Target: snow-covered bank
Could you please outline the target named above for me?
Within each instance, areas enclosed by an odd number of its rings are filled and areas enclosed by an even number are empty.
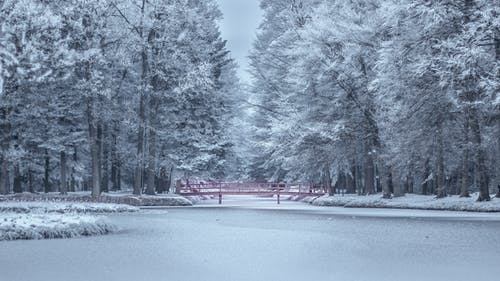
[[[457,196],[449,196],[445,198],[436,199],[434,196],[429,196],[410,194],[401,197],[397,197],[390,199],[383,199],[380,194],[363,196],[348,194],[350,195],[322,196],[308,203],[318,206],[334,206],[354,208],[384,208],[407,209],[434,210],[462,211],[477,212],[500,212],[500,198],[492,198],[492,200],[487,202],[476,202],[477,195],[473,194],[470,198],[461,198]]]
[[[26,201],[7,201],[5,202],[0,202],[0,213],[4,213],[8,212],[15,213],[78,213],[110,213],[133,212],[140,210],[136,207],[122,204],[102,203],[96,203],[84,202],[80,203],[64,202],[52,202],[32,201],[34,202]]]
[[[118,198],[118,202],[123,202],[123,203],[135,206],[192,206],[193,202],[182,196],[175,194],[161,194],[157,195],[152,195],[130,196],[132,195],[126,196],[109,196],[112,197]]]
[[[100,235],[109,233],[115,231],[116,227],[106,221],[105,218],[88,214],[95,214],[133,212],[140,210],[136,207],[126,205],[102,203],[92,203],[88,202],[80,203],[41,201],[36,202],[18,201],[6,201],[0,203],[0,240],[36,239],[67,238],[82,236]]]
[[[199,195],[195,196],[187,196],[183,197],[190,201],[193,205],[195,205],[203,201],[204,201],[216,198],[214,197],[216,196],[208,195]]]
[[[68,238],[83,236],[101,235],[109,233],[116,230],[116,227],[111,224],[107,223],[105,219],[92,216],[87,216],[52,214],[26,214],[2,213],[0,216],[0,241],[4,240],[35,239]]]
[[[133,195],[129,192],[116,192],[104,193],[98,197],[92,197],[89,192],[71,192],[66,195],[60,195],[59,193],[37,194],[28,193],[14,194],[4,196],[0,196],[0,202],[5,201],[27,201],[36,202],[40,201],[61,202],[80,202],[103,203],[125,204],[135,206],[190,206],[194,203],[184,197],[174,194],[143,195],[139,196]]]

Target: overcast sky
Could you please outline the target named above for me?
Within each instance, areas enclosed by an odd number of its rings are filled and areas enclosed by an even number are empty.
[[[262,14],[259,6],[260,0],[216,0],[219,4],[221,10],[224,15],[224,19],[220,22],[220,26],[223,38],[228,41],[228,47],[232,54],[232,57],[236,60],[240,67],[238,72],[242,82],[248,82],[250,77],[247,71],[248,67],[248,59],[247,57],[252,45],[259,23],[260,25]]]

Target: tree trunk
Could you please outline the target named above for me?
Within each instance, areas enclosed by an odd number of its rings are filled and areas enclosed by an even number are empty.
[[[77,156],[77,149],[76,144],[73,148],[73,160],[71,172],[71,179],[70,190],[73,192],[75,192],[77,188],[76,175],[76,164],[78,159]]]
[[[147,172],[147,185],[146,194],[151,195],[155,195],[156,162],[156,141],[157,113],[158,109],[157,88],[157,83],[154,82],[153,85],[154,92],[151,98],[151,107],[149,119],[150,123],[149,134],[148,133],[149,140],[149,144]]]
[[[28,189],[30,193],[35,193],[33,181],[33,172],[31,168],[31,166],[28,167],[27,175],[28,185]]]
[[[498,132],[497,130],[498,135],[497,142],[498,147],[497,156],[497,184],[498,192],[496,195],[497,198],[500,198],[500,115],[496,118],[498,118],[497,122]],[[500,39],[497,39],[497,59],[499,59],[500,57]]]
[[[423,195],[427,195],[429,193],[430,189],[431,182],[430,178],[431,174],[430,167],[430,159],[428,158],[427,157],[424,163],[424,175],[422,185],[422,193]]]
[[[415,175],[414,177],[413,172],[410,176],[410,188],[409,193],[413,193],[411,194],[415,193]]]
[[[168,176],[168,180],[166,188],[166,193],[170,193],[170,189],[172,185],[172,181],[173,177],[174,166],[172,164],[172,168],[171,166],[170,171]]]
[[[497,122],[498,132],[497,143],[498,147],[497,156],[497,170],[498,168],[497,175],[497,185],[498,191],[496,195],[497,198],[500,198],[500,112],[497,118]],[[497,33],[496,31],[494,41],[495,45],[495,49],[496,59],[498,62],[500,59],[500,33],[497,28]],[[496,76],[499,78],[500,74]],[[497,112],[499,109],[497,105],[497,107]]]
[[[330,167],[328,166],[326,166],[323,171],[322,183],[324,188],[325,188],[328,193],[329,196],[333,196],[335,193],[334,186],[333,188],[332,183],[330,171]]]
[[[344,172],[338,171],[338,174],[337,179],[335,183],[333,188],[336,193],[342,193],[343,195],[343,189],[345,189],[346,183],[346,176]]]
[[[144,160],[145,131],[145,122],[146,92],[146,84],[145,80],[144,83],[140,98],[139,119],[140,124],[139,125],[138,137],[137,156],[138,159],[135,174],[135,180],[133,194],[138,195],[142,193],[143,180]],[[142,59],[143,59],[143,76],[148,74],[144,73],[147,68],[147,60],[145,51],[143,51]],[[147,78],[143,77],[143,81]]]
[[[8,169],[8,163],[4,157],[3,156],[0,160],[1,160],[0,175],[0,194],[1,194],[5,195],[9,193],[9,188]]]
[[[375,192],[375,173],[374,169],[375,169],[373,153],[371,145],[367,144],[365,146],[365,156],[364,154],[365,162],[364,173],[365,193],[368,194],[374,194]]]
[[[392,179],[393,185],[393,196],[396,197],[401,197],[405,195],[403,191],[404,187],[404,182],[401,178],[397,177],[395,181],[393,177]]]
[[[447,192],[445,183],[444,160],[444,140],[443,125],[444,124],[440,123],[438,131],[438,145],[437,168],[437,190],[436,188],[437,193],[436,198],[443,198],[447,196]]]
[[[382,182],[381,184],[381,179],[380,164],[376,163],[375,168],[376,166],[376,182],[375,180],[376,186],[376,192],[378,193],[382,193],[383,191]]]
[[[16,163],[14,166],[13,175],[13,192],[16,193],[21,193],[23,192],[22,185],[22,176],[21,176],[19,164]]]
[[[100,194],[100,172],[99,157],[100,159],[99,151],[98,128],[96,122],[94,119],[93,99],[94,98],[90,97],[88,102],[88,106],[87,110],[89,127],[89,139],[91,158],[91,170],[92,168],[91,177],[91,197],[98,197]]]
[[[111,167],[111,190],[115,191],[118,190],[117,187],[117,168],[115,162],[114,164],[114,160],[112,160]]]
[[[487,171],[486,162],[485,164],[486,159],[484,149],[482,146],[481,134],[478,114],[475,109],[469,110],[470,114],[470,124],[472,136],[472,143],[476,151],[475,156],[475,164],[478,175],[479,194],[478,201],[487,201],[491,200],[489,192],[489,187]]]
[[[379,169],[380,169],[381,181],[382,186],[383,194],[382,198],[387,199],[391,199],[392,196],[390,188],[390,176],[389,178],[390,172],[390,168],[385,166],[381,165]]]
[[[462,163],[462,171],[461,184],[460,197],[470,197],[469,190],[470,186],[470,182],[469,173],[470,173],[469,168],[469,129],[468,118],[465,118],[464,131],[464,149]]]
[[[165,167],[161,167],[159,170],[159,173],[155,180],[156,184],[155,187],[156,187],[155,191],[159,194],[164,193],[165,189],[166,182],[167,180],[166,169]]]
[[[44,175],[44,192],[47,193],[51,192],[50,181],[50,157],[47,149],[45,149],[45,156]]]
[[[150,129],[149,132],[149,149],[148,154],[147,177],[147,188],[145,193],[149,195],[155,195],[155,188],[156,166],[156,135],[154,131],[154,129]]]
[[[109,141],[107,141],[108,128],[105,124],[104,126],[101,140],[102,154],[102,173],[101,192],[108,192],[109,190]]]
[[[150,97],[149,110],[149,129],[148,136],[149,140],[148,144],[148,148],[147,185],[146,193],[149,195],[154,195],[156,188],[157,170],[156,166],[157,158],[156,153],[157,147],[156,141],[157,135],[156,131],[158,127],[157,120],[159,102],[160,86],[160,78],[158,72],[158,67],[156,64],[159,53],[159,49],[155,46],[151,54],[153,74],[151,78],[152,94]],[[156,36],[155,29],[150,29],[148,36],[148,43],[152,45]]]
[[[60,153],[60,194],[65,195],[67,194],[67,180],[66,176],[67,160],[66,153],[63,149]]]
[[[393,194],[395,193],[394,181],[393,178],[392,168],[390,167],[388,167],[387,181],[388,187],[390,193]]]
[[[356,176],[356,190],[358,195],[364,194],[363,193],[363,189],[364,191],[362,180],[361,169],[362,168],[358,165],[355,166]]]
[[[121,190],[121,164],[119,161],[116,166],[117,173],[116,176],[116,188],[117,190]]]
[[[432,183],[431,186],[431,194],[438,196],[437,195],[438,183],[437,174],[438,173],[434,174],[431,182]]]
[[[460,172],[458,171],[457,170],[449,180],[447,184],[448,187],[453,187],[453,188],[450,192],[455,195],[460,195]]]
[[[96,146],[98,151],[97,154],[98,177],[100,186],[99,187],[99,196],[102,192],[103,172],[102,166],[103,162],[103,127],[101,121],[97,121],[97,142]]]
[[[407,176],[407,188],[406,192],[412,194],[414,193],[414,178],[413,173],[409,172],[411,173]]]
[[[7,162],[8,161],[2,161],[2,166],[0,182],[0,189],[1,193],[5,195],[10,193],[10,181],[9,168]]]
[[[139,111],[139,126],[138,135],[137,158],[138,158],[135,173],[135,178],[133,194],[136,195],[140,195],[142,192],[143,182],[144,160],[145,133],[146,111],[146,94],[148,83],[148,70],[149,72],[148,58],[146,46],[143,46],[141,54],[141,83]],[[141,32],[141,38],[144,34],[144,24],[145,8],[146,0],[142,0],[141,13]]]
[[[119,173],[119,168],[120,170],[117,148],[117,139],[118,129],[117,122],[115,122],[112,134],[111,147],[111,177],[112,187],[111,187],[113,191],[119,190],[119,180],[120,182]]]
[[[355,192],[355,182],[354,178],[355,174],[355,170],[353,166],[351,166],[350,173],[346,174],[346,194],[354,194]]]
[[[6,93],[3,93],[2,100],[0,100],[0,151],[1,155],[0,156],[1,165],[0,170],[0,194],[8,194],[10,191],[10,185],[8,169],[8,161],[7,154],[10,144],[9,144],[11,139],[10,134],[11,126],[9,116],[10,109],[8,109],[8,104],[3,105],[3,98],[6,98]],[[17,84],[13,78],[11,78],[3,85],[4,89],[12,87],[15,88]]]

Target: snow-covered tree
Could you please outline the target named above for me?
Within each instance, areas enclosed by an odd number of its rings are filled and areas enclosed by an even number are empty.
[[[228,99],[236,78],[232,70],[234,66],[230,60],[216,23],[221,14],[213,1],[142,1],[140,5],[114,5],[120,16],[130,27],[130,34],[136,37],[134,43],[141,59],[140,76],[141,81],[138,116],[138,145],[134,192],[140,193],[145,182],[147,194],[155,193],[155,179],[164,171],[171,171],[175,168],[186,173],[209,173],[219,170],[219,177],[226,153],[231,146],[224,136],[224,129],[228,123],[226,117],[229,109]],[[147,179],[143,179],[145,169]]]
[[[1,94],[0,99],[1,154],[0,193],[8,193],[12,176],[15,192],[22,191],[22,186],[28,184],[30,191],[39,191],[42,185],[46,192],[59,190],[62,194],[70,190],[91,188],[93,197],[104,191],[121,188],[122,180],[129,184],[135,180],[135,193],[140,194],[145,185],[149,194],[168,189],[168,180],[175,169],[186,172],[223,177],[228,166],[224,159],[234,156],[231,140],[225,135],[233,114],[234,94],[239,88],[234,69],[235,65],[230,58],[216,24],[221,14],[213,1],[135,1],[129,0],[107,1],[12,1],[1,1],[0,25]]]
[[[393,160],[392,165],[400,170],[410,170],[418,167],[424,172],[421,177],[424,194],[429,183],[436,186],[436,192],[439,197],[445,196],[450,184],[458,185],[458,178],[453,183],[452,178],[461,174],[461,194],[466,197],[471,184],[469,174],[471,152],[475,159],[473,170],[477,173],[482,194],[479,199],[488,198],[486,178],[488,173],[484,152],[481,146],[481,134],[480,129],[485,107],[478,105],[491,103],[495,95],[495,73],[491,71],[495,66],[494,52],[482,46],[481,41],[494,35],[495,25],[487,15],[496,13],[486,2],[476,1],[437,1],[433,3],[422,1],[402,1],[399,6],[387,7],[385,17],[385,36],[377,66],[377,78],[373,83],[379,94],[380,107],[384,108],[380,117],[387,132],[382,135],[390,137],[383,142],[388,146],[386,157]],[[480,34],[469,34],[469,28],[478,25],[482,26]]]
[[[321,181],[335,193],[335,185],[352,192],[354,188],[360,193],[374,193],[382,188],[386,198],[410,192],[434,193],[443,198],[449,192],[459,192],[465,197],[475,182],[480,192],[479,200],[488,200],[489,178],[498,178],[498,169],[487,168],[498,161],[498,153],[490,153],[498,150],[498,135],[494,129],[498,124],[498,5],[489,1],[432,1],[410,0],[378,1],[284,1],[261,1],[265,16],[252,52],[253,94],[252,100],[259,108],[254,114],[256,136],[254,142],[260,153],[255,156],[250,166],[254,178]]]

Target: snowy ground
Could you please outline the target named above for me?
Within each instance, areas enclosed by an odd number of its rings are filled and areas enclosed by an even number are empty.
[[[217,206],[217,200],[202,201],[196,207],[141,210],[137,213],[109,214],[109,220],[121,229],[117,234],[83,238],[55,240],[0,242],[0,271],[4,280],[29,281],[35,280],[74,281],[102,280],[113,281],[144,280],[207,281],[245,281],[268,280],[278,281],[327,280],[358,281],[407,281],[438,280],[443,281],[498,280],[500,251],[500,214],[412,210],[328,208],[284,200],[280,206],[271,198],[234,197],[226,197],[223,206]],[[29,265],[20,271],[20,265]]]
[[[457,196],[449,196],[445,198],[436,199],[434,196],[428,196],[409,194],[401,197],[397,197],[390,199],[382,199],[380,194],[363,196],[349,194],[347,195],[326,196],[315,199],[311,203],[317,206],[338,206],[354,208],[384,208],[407,209],[436,210],[462,211],[477,212],[500,212],[500,198],[493,198],[488,202],[476,202],[477,194],[473,194],[470,198],[460,198]]]
[[[0,202],[0,240],[37,239],[60,238],[70,238],[80,236],[100,235],[115,231],[116,227],[108,222],[104,217],[95,215],[106,213],[112,213],[135,212],[139,210],[135,207],[115,204],[93,203],[40,202]]]

